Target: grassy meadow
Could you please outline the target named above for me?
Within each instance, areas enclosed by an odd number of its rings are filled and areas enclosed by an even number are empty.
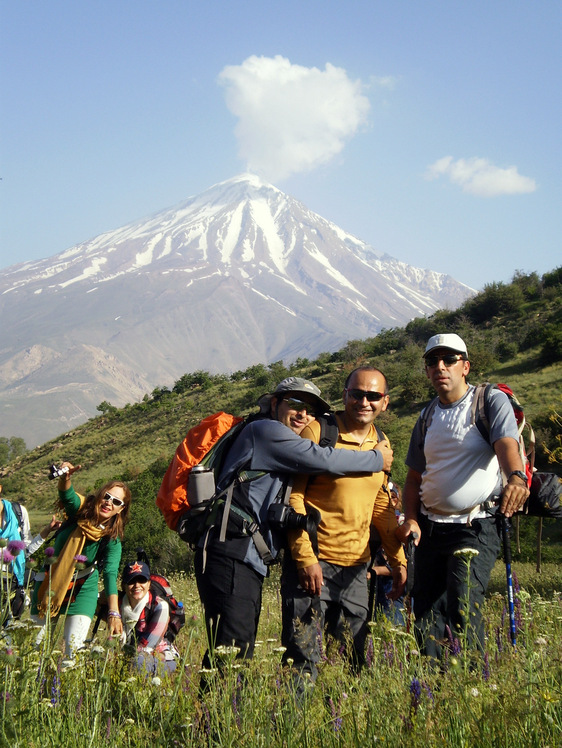
[[[315,690],[300,710],[291,694],[290,673],[281,667],[279,573],[277,568],[266,582],[255,660],[242,666],[230,652],[220,655],[226,664],[224,678],[207,671],[212,688],[203,696],[199,695],[200,661],[207,642],[194,578],[178,573],[172,579],[174,593],[184,602],[188,620],[177,641],[183,659],[175,675],[159,678],[132,672],[125,656],[105,638],[104,623],[88,649],[79,654],[73,666],[64,670],[58,635],[40,651],[34,647],[34,630],[25,619],[3,632],[0,641],[0,706],[2,713],[0,744],[12,747],[76,746],[302,746],[436,746],[446,741],[448,746],[558,746],[562,741],[562,573],[557,565],[545,565],[539,580],[532,564],[515,565],[517,644],[514,649],[510,642],[505,590],[505,569],[497,562],[485,610],[488,636],[485,657],[475,664],[465,654],[462,641],[456,643],[439,672],[419,655],[414,637],[403,628],[393,626],[384,619],[373,624],[368,640],[367,665],[358,677],[351,674],[336,650],[327,649]]]

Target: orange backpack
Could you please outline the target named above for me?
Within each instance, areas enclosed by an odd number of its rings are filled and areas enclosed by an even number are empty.
[[[194,466],[202,464],[214,471],[216,479],[227,446],[245,423],[245,419],[222,412],[218,412],[205,418],[190,430],[176,450],[175,454],[164,476],[157,496],[156,503],[170,529],[175,530],[180,516],[190,508],[188,493],[188,478]]]

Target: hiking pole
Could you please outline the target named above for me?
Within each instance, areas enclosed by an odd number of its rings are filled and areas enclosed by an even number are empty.
[[[370,575],[369,582],[368,607],[368,622],[372,622],[375,618],[375,604],[377,588],[377,574],[372,567],[369,571]]]
[[[418,538],[418,533],[414,532],[411,532],[407,539],[405,552],[407,564],[407,578],[404,592],[406,616],[406,628],[409,633],[410,629],[411,607],[411,594],[414,584],[414,570],[415,564],[414,560],[415,552],[415,542]]]
[[[506,569],[507,591],[511,642],[514,648],[516,645],[516,631],[514,605],[513,580],[511,566],[511,546],[509,520],[503,514],[499,514],[500,518],[504,557]]]

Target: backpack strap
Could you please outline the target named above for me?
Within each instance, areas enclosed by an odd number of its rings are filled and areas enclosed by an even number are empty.
[[[318,444],[322,447],[335,447],[339,434],[339,430],[334,413],[322,415],[316,418],[320,425],[320,436]]]
[[[435,409],[438,403],[438,397],[435,397],[422,411],[420,415],[421,440],[419,447],[423,450],[427,431],[432,421]]]
[[[20,533],[21,539],[25,538],[24,537],[24,524],[23,513],[22,508],[20,503],[12,500],[11,505],[18,522]]]
[[[471,424],[475,424],[485,441],[490,442],[490,431],[489,412],[490,394],[495,385],[488,383],[484,383],[476,386],[471,407]]]

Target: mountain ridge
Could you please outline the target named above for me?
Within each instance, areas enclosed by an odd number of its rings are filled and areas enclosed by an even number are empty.
[[[82,389],[83,413],[95,414],[94,395],[119,405],[138,399],[157,385],[171,383],[185,372],[203,369],[216,373],[233,371],[261,361],[292,360],[335,349],[350,339],[365,337],[444,307],[454,308],[474,292],[445,274],[412,267],[381,253],[274,187],[249,174],[219,183],[177,205],[74,246],[48,259],[18,264],[0,272],[0,311],[4,322],[0,345],[0,409],[4,429],[34,445],[48,438],[46,400],[37,406],[42,376],[56,378],[61,388],[77,385]],[[21,353],[40,345],[47,360],[26,372],[22,362],[33,360]],[[60,419],[71,429],[79,416],[68,418],[57,400],[52,426],[59,428]],[[84,376],[80,353],[89,344],[91,377]],[[21,420],[13,417],[14,402],[23,408]],[[43,419],[35,434],[31,418],[37,415]],[[18,399],[25,389],[30,402]]]

